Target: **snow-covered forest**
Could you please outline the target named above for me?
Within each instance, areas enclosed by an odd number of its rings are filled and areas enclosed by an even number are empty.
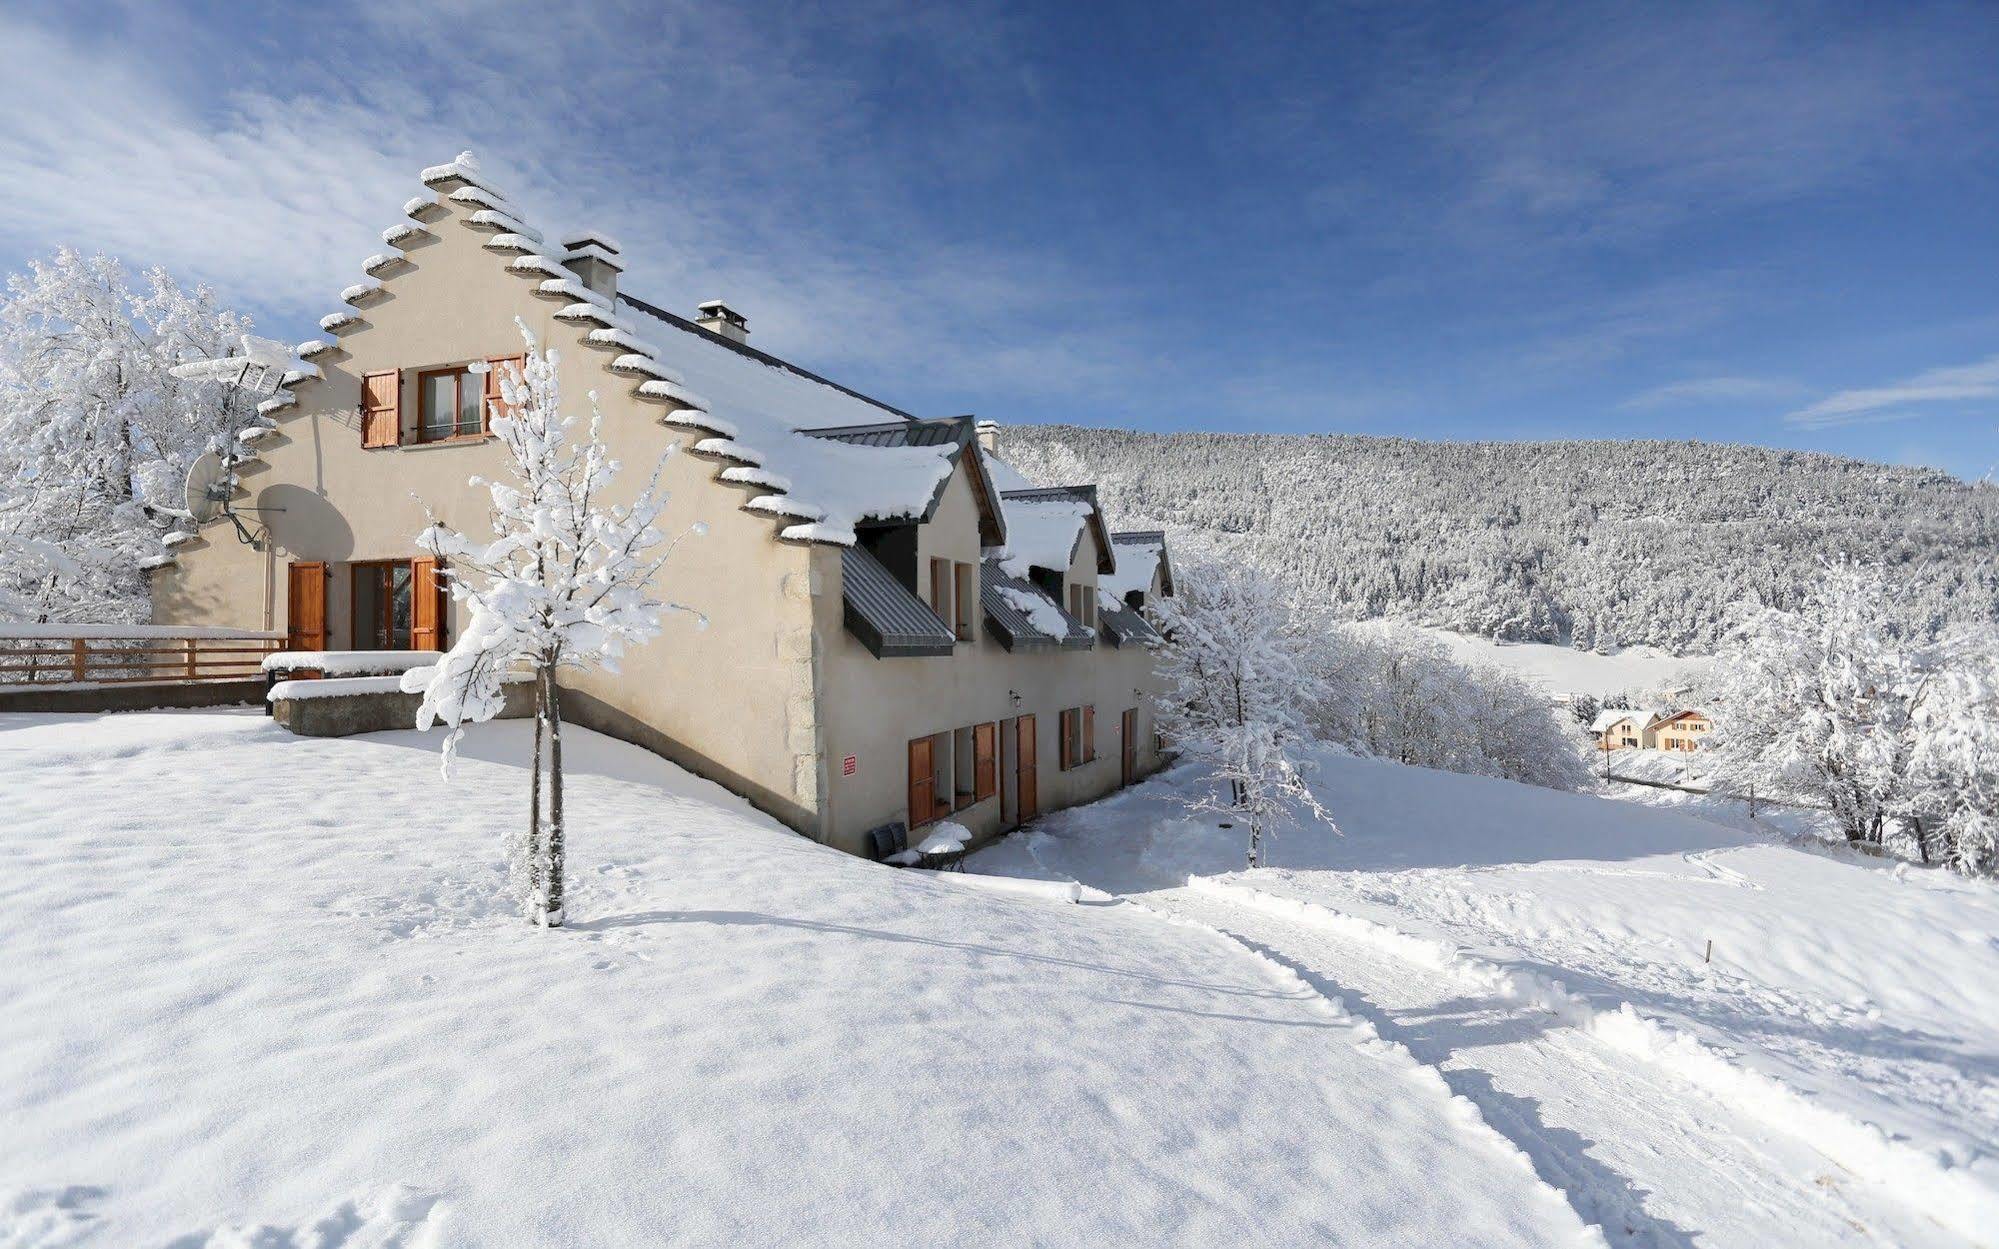
[[[1144,433],[1059,426],[1007,427],[1001,436],[1008,460],[1041,481],[1098,481],[1115,525],[1168,528],[1181,551],[1197,544],[1246,555],[1314,601],[1351,620],[1387,616],[1508,640],[1567,641],[1588,650],[1647,643],[1680,653],[1710,653],[1726,632],[1728,607],[1748,595],[1781,609],[1800,605],[1825,557],[1848,557],[1883,569],[1895,620],[1928,635],[1947,623],[1999,620],[1999,485],[1970,485],[1939,471],[1872,464],[1820,454],[1735,445],[1646,441],[1455,443],[1347,435],[1303,436]]]

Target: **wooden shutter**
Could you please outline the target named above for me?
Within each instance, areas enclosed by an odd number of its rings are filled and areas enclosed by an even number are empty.
[[[1081,740],[1080,761],[1086,763],[1096,759],[1095,750],[1094,705],[1086,705],[1081,712]]]
[[[951,566],[950,561],[933,558],[930,562],[930,604],[940,619],[948,624],[951,619],[949,608]]]
[[[982,801],[993,796],[997,791],[997,723],[988,722],[974,726],[974,766],[975,788],[974,801]]]
[[[1065,709],[1058,714],[1058,769],[1065,771],[1074,766],[1073,727],[1074,709]]]
[[[490,431],[493,416],[511,416],[514,412],[504,401],[500,385],[503,371],[520,369],[524,364],[524,356],[494,357],[488,363],[490,367],[484,376],[484,396],[482,406],[482,429]]]
[[[935,776],[932,738],[911,739],[908,744],[908,788],[909,822],[911,827],[931,821],[935,813]]]
[[[399,444],[401,423],[400,406],[400,375],[397,370],[365,374],[363,381],[362,406],[362,444],[364,448],[392,447]]]
[[[438,561],[432,557],[422,557],[411,560],[411,619],[410,646],[412,650],[443,650],[444,581],[438,575]]]
[[[287,628],[286,649],[296,651],[322,651],[327,649],[325,584],[327,572],[324,562],[298,562],[291,563],[288,570]]]

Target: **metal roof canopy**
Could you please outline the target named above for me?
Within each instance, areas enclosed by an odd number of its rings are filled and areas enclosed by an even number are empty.
[[[916,596],[866,549],[857,546],[842,548],[843,613],[845,626],[878,658],[941,656],[953,654],[957,640],[953,632],[929,605]]]

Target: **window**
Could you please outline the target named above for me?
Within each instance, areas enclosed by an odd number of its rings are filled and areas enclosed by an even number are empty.
[[[998,723],[985,722],[908,741],[908,781],[909,822],[912,828],[939,819],[997,795],[997,763]]]
[[[962,641],[974,641],[974,609],[979,600],[974,580],[975,568],[971,563],[959,562],[954,565],[955,575],[955,636]]]
[[[951,735],[952,743],[954,790],[954,808],[961,810],[974,803],[974,731],[970,726],[955,730]]]
[[[1064,710],[1060,714],[1059,762],[1061,770],[1068,770],[1095,760],[1094,737],[1094,705]]]
[[[1069,587],[1068,597],[1070,614],[1087,628],[1094,631],[1096,624],[1096,607],[1094,587],[1079,583],[1072,583]]]
[[[352,649],[362,650],[444,650],[444,626],[448,602],[447,582],[434,558],[422,557],[411,560],[358,562],[349,566]]]
[[[407,561],[391,563],[357,563],[351,566],[353,642],[356,650],[406,650],[411,648],[412,568]]]
[[[428,442],[481,435],[485,430],[482,403],[486,385],[486,375],[473,373],[465,366],[418,373],[417,390],[419,414],[417,434],[418,441]]]

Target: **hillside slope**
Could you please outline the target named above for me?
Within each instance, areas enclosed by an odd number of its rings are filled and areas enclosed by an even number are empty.
[[[1999,486],[1969,484],[1934,470],[1882,466],[1825,455],[1736,445],[1650,441],[1453,443],[1346,435],[1302,436],[1144,433],[1059,426],[1019,426],[1003,430],[1003,454],[1031,477],[1049,481],[1098,481],[1114,522],[1125,527],[1166,526],[1183,543],[1242,552],[1349,618],[1402,617],[1466,633],[1517,640],[1581,640],[1585,646],[1648,643],[1679,654],[1706,653],[1717,640],[1726,605],[1748,593],[1783,607],[1795,603],[1822,559],[1849,556],[1885,567],[1908,623],[1928,629],[1950,620],[1999,620]]]
[[[1275,957],[1443,1073],[1616,1243],[1659,1245],[1993,1245],[1999,1204],[1999,888],[1936,871],[1898,869],[1832,849],[1638,804],[1328,754],[1313,784],[1340,825],[1283,824],[1270,837],[1271,868],[1241,872],[1245,833],[1212,814],[1190,815],[1179,800],[1204,778],[1184,764],[1097,804],[1057,812],[973,859],[972,870],[1045,879],[1076,879],[1222,930]]]
[[[335,741],[294,738],[255,712],[0,718],[0,913],[0,1245],[291,1246],[1182,1244],[1547,1245],[1601,1243],[1560,1196],[1428,1070],[1290,977],[1215,935],[1127,907],[867,864],[808,842],[652,755],[576,729],[568,742],[572,925],[555,933],[531,930],[504,900],[497,846],[524,809],[525,723],[476,728],[455,783],[439,781],[436,734],[396,733]]]

